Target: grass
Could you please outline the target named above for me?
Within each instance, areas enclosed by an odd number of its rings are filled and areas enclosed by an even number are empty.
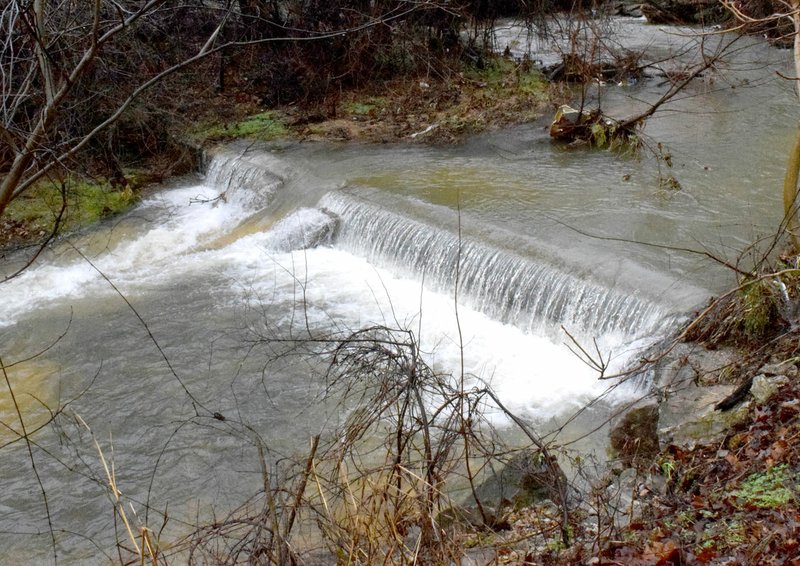
[[[66,209],[60,229],[68,231],[76,230],[126,210],[136,201],[131,189],[118,190],[105,183],[70,177],[63,183],[63,189],[54,183],[40,183],[13,201],[4,213],[4,221],[25,226],[26,231],[32,236],[43,235],[52,230],[61,209],[64,198],[66,199]]]
[[[533,70],[532,66],[524,62],[518,63],[504,57],[498,57],[490,60],[481,67],[471,66],[463,71],[464,78],[476,84],[483,90],[485,95],[490,96],[498,94],[507,95],[542,96],[542,102],[548,90],[546,82],[540,72]]]
[[[239,121],[226,124],[207,124],[199,126],[192,132],[191,136],[198,142],[231,140],[239,138],[250,138],[265,141],[271,141],[288,135],[289,131],[276,112],[266,111],[245,118]]]
[[[742,322],[746,335],[755,339],[763,338],[777,316],[778,302],[773,283],[768,279],[763,279],[746,286],[741,290],[740,295],[743,307]]]
[[[432,121],[441,125],[435,137],[446,140],[452,135],[458,138],[510,123],[522,122],[538,118],[542,110],[550,99],[552,91],[540,73],[524,62],[520,63],[501,57],[487,60],[482,67],[468,66],[460,74],[462,78],[458,86],[458,94],[450,105],[445,104]]]
[[[345,102],[342,106],[342,110],[347,114],[358,116],[372,116],[378,114],[387,107],[387,101],[385,97],[371,96],[363,99]]]

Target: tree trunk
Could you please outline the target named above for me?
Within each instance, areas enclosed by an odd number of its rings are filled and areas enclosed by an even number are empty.
[[[786,225],[786,229],[789,235],[791,245],[795,253],[800,252],[800,234],[798,234],[797,218],[798,176],[800,173],[800,126],[798,126],[796,138],[794,145],[790,154],[785,177],[783,190],[784,214]]]
[[[45,19],[44,4],[43,0],[35,0],[33,6],[35,20],[36,48],[36,53],[38,60],[47,104],[51,105],[55,96],[55,88],[52,70],[47,52],[46,53],[47,41],[45,31]]]

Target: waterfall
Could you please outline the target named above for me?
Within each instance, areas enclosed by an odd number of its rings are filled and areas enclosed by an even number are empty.
[[[569,331],[585,337],[619,332],[633,336],[653,333],[664,328],[670,319],[664,307],[642,296],[634,289],[621,289],[580,278],[552,265],[458,235],[457,231],[416,220],[347,192],[339,191],[326,195],[320,204],[341,218],[336,245],[366,258],[372,263],[388,267],[399,273],[410,272],[436,290],[451,293],[458,272],[460,298],[470,307],[529,332],[556,330],[562,325]]]
[[[312,248],[322,245],[328,245],[332,243],[332,239],[338,224],[338,217],[323,209],[301,208],[278,222],[265,235],[264,245],[268,249],[275,252],[287,252]]]
[[[283,179],[262,164],[231,153],[220,152],[212,156],[206,168],[206,184],[219,190],[221,200],[233,202],[249,208],[263,208],[269,204],[273,195],[283,183]]]

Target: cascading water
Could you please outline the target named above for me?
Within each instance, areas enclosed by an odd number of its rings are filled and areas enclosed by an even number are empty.
[[[776,79],[766,65],[748,65],[746,80],[770,91],[692,92],[666,120],[652,120],[646,133],[668,142],[683,190],[667,192],[654,188],[657,167],[647,160],[616,159],[603,152],[566,152],[551,146],[545,132],[535,125],[486,136],[457,148],[304,144],[273,149],[237,145],[210,159],[204,179],[189,179],[142,201],[131,213],[57,245],[22,275],[3,284],[0,306],[0,355],[32,427],[52,417],[48,409],[66,405],[60,429],[38,432],[34,455],[48,498],[62,561],[95,563],[114,548],[114,517],[102,487],[104,474],[85,428],[68,426],[80,416],[115,463],[119,489],[143,512],[144,503],[173,517],[164,540],[177,540],[189,528],[179,522],[221,517],[263,487],[258,452],[226,428],[239,420],[266,442],[276,459],[339,422],[340,412],[319,402],[326,389],[314,363],[287,356],[274,361],[258,337],[341,337],[364,326],[381,325],[411,329],[427,362],[440,371],[466,375],[466,386],[489,383],[510,409],[540,422],[567,414],[606,391],[607,385],[564,346],[563,326],[581,340],[594,340],[615,369],[623,366],[649,341],[661,335],[678,316],[730,282],[727,272],[713,271],[704,257],[679,252],[679,248],[719,249],[731,256],[757,233],[769,233],[781,220],[782,151],[795,135],[784,119],[797,106],[791,88]],[[22,442],[10,444],[17,423],[13,405],[0,403],[2,458],[0,462],[0,545],[8,562],[37,563],[51,560],[49,529],[38,484]],[[635,93],[645,99],[660,96],[643,84]],[[727,142],[710,145],[703,131]],[[766,46],[752,53],[781,56]],[[650,27],[639,34],[642,41],[651,41]],[[635,246],[629,241],[669,246]],[[453,287],[458,272],[458,303]]]
[[[338,225],[338,218],[324,209],[301,208],[280,221],[265,235],[264,244],[268,249],[277,252],[290,252],[296,250],[302,250],[319,246],[332,244],[335,232]]]
[[[216,198],[238,202],[252,208],[260,208],[267,205],[271,198],[282,183],[281,177],[262,165],[248,161],[239,155],[221,152],[215,155],[210,161],[205,171],[206,185],[218,189],[220,193]]]
[[[631,335],[650,334],[674,322],[664,307],[638,297],[635,289],[627,291],[608,288],[576,277],[546,264],[464,238],[453,232],[405,217],[384,206],[380,206],[358,197],[356,191],[341,191],[324,196],[320,205],[339,216],[341,223],[337,244],[350,251],[366,256],[370,262],[391,267],[402,272],[411,272],[444,293],[451,293],[457,274],[459,279],[459,290],[466,304],[500,321],[514,324],[527,332],[550,332],[562,325],[583,336],[597,336],[613,332]]]

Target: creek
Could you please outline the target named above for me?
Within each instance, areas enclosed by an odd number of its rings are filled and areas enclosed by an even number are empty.
[[[694,307],[734,282],[731,271],[688,248],[734,260],[752,241],[775,232],[780,221],[783,168],[794,133],[797,104],[790,83],[776,76],[776,69],[789,74],[790,53],[744,37],[726,65],[700,79],[648,121],[644,131],[647,144],[661,143],[671,155],[672,169],[646,151],[638,158],[552,144],[544,121],[482,135],[455,147],[390,144],[378,146],[319,143],[232,144],[209,155],[204,175],[183,179],[147,197],[132,212],[59,242],[22,275],[4,284],[0,315],[0,351],[30,430],[48,418],[43,407],[68,403],[66,416],[81,415],[114,465],[119,489],[136,503],[168,510],[177,533],[189,522],[227,514],[258,489],[262,478],[255,451],[218,419],[196,417],[197,405],[248,425],[265,439],[273,458],[305,450],[311,435],[330,430],[343,419],[341,408],[325,401],[324,360],[291,356],[263,338],[341,337],[372,324],[413,330],[427,362],[440,372],[466,373],[469,385],[490,384],[508,407],[543,427],[551,426],[609,388],[566,347],[563,327],[585,345],[595,340],[614,368],[624,368],[645,347],[667,335]],[[113,546],[113,507],[98,481],[104,475],[86,427],[66,426],[40,432],[34,455],[46,492],[62,558],[96,564]],[[3,446],[0,533],[5,560],[44,562],[53,556],[40,490],[24,444]],[[612,115],[627,115],[665,90],[660,79],[629,85],[595,85],[590,93]],[[632,20],[621,20],[632,46],[650,44],[659,57],[686,39]],[[613,389],[590,422],[638,392],[633,383]],[[18,430],[15,409],[2,393],[1,421]],[[525,48],[518,29],[507,27],[498,37],[517,50]],[[675,175],[681,189],[662,188],[658,175]],[[4,429],[0,441],[4,445],[14,437]]]

